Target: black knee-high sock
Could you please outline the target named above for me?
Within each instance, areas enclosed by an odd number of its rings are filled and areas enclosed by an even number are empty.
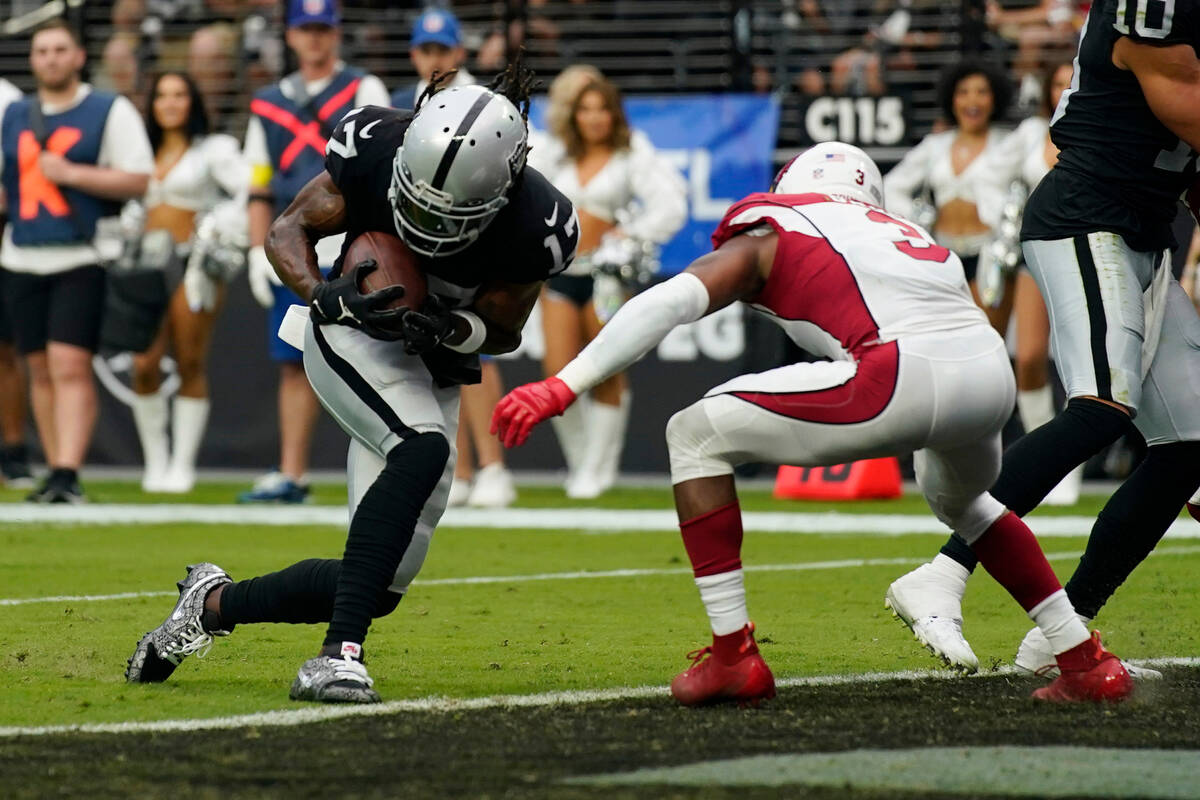
[[[449,456],[449,445],[445,437],[437,433],[425,433],[408,438],[388,453],[386,466],[361,500],[352,519],[342,561],[330,623],[324,642],[327,646],[348,642],[363,643],[381,591],[385,591],[394,579],[395,572],[412,538],[419,514],[441,476]]]
[[[1019,516],[1024,516],[1038,506],[1049,492],[1071,471],[1123,435],[1133,423],[1123,411],[1098,401],[1075,397],[1053,420],[1022,437],[1004,452],[1001,473],[989,493]],[[953,534],[940,551],[973,572],[978,562],[969,546]]]
[[[237,624],[266,622],[287,623],[307,623],[326,622],[330,619],[341,562],[336,559],[307,559],[276,572],[227,585],[220,597],[220,625],[227,631]]]
[[[1141,561],[1151,552],[1200,482],[1200,442],[1180,442],[1149,447],[1145,458],[1107,503],[1096,520],[1083,557],[1065,588],[1073,606],[1079,614],[1092,618]]]
[[[307,559],[277,572],[229,584],[220,595],[220,611],[216,619],[206,618],[206,629],[231,631],[235,625],[246,623],[309,623],[330,622],[341,564],[340,559]],[[380,617],[391,613],[401,600],[401,595],[384,590],[377,594],[373,617]]]
[[[1074,397],[1054,419],[1021,438],[1004,452],[1000,476],[990,490],[993,497],[1022,518],[1039,505],[1045,497],[1066,475],[1127,432],[1133,422],[1126,412],[1102,402]]]

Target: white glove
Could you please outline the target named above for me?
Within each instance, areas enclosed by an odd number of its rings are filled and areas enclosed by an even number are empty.
[[[265,308],[270,308],[276,303],[272,285],[283,286],[265,253],[265,248],[261,246],[250,248],[248,255],[248,279],[252,293],[260,305]]]
[[[213,311],[216,306],[218,291],[217,281],[208,274],[202,267],[202,258],[192,258],[184,272],[182,282],[188,307],[194,313],[202,311]]]

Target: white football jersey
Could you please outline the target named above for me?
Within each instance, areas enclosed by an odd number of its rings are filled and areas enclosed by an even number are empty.
[[[901,339],[908,335],[942,332],[988,324],[985,314],[972,301],[960,260],[953,252],[935,243],[928,232],[871,204],[814,194],[792,195],[754,194],[733,205],[713,235],[714,248],[747,229],[769,224],[779,235],[774,264],[765,288],[747,303],[779,324],[796,344],[808,352],[836,359],[857,359],[861,348]]]

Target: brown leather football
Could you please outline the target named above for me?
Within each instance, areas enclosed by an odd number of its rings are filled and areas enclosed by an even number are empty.
[[[397,236],[375,231],[369,231],[357,237],[348,248],[343,264],[343,272],[351,272],[358,263],[367,260],[374,260],[378,267],[364,277],[359,288],[364,294],[397,285],[404,286],[405,294],[385,306],[390,309],[402,307],[419,310],[427,296],[427,281],[417,257]]]

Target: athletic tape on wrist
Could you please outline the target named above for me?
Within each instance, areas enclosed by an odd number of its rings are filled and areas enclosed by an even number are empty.
[[[473,312],[464,310],[453,310],[450,314],[466,321],[470,328],[470,332],[464,341],[458,344],[444,343],[447,348],[461,353],[475,353],[482,347],[487,337],[487,327],[481,318]]]

